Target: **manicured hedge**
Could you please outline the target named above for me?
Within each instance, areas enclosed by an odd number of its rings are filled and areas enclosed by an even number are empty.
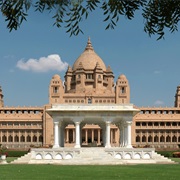
[[[170,157],[174,157],[173,154],[175,151],[157,151],[157,153],[169,158]]]
[[[7,153],[8,157],[19,157],[23,156],[29,152],[27,151],[22,151],[12,150],[8,150]]]

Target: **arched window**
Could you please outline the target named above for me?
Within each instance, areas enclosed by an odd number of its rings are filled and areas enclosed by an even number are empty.
[[[169,135],[166,137],[166,142],[171,142],[171,139]]]
[[[14,139],[15,142],[19,142],[19,137],[16,135]]]
[[[177,137],[174,135],[172,138],[172,142],[177,142]]]
[[[150,136],[152,135],[148,136],[148,142],[152,142],[152,136]]]
[[[9,134],[8,141],[9,142],[13,142],[13,137],[10,135]]]
[[[29,134],[26,138],[26,140],[27,142],[31,142],[31,138]]]
[[[37,142],[37,136],[34,135],[33,138],[33,142]]]
[[[144,134],[142,137],[142,142],[146,142],[146,136]]]
[[[25,142],[25,138],[23,134],[20,138],[20,140],[21,142]]]
[[[140,135],[136,136],[136,142],[140,142],[140,136],[138,136]]]
[[[7,137],[4,135],[2,138],[2,142],[7,142]]]
[[[163,135],[160,137],[160,142],[165,142],[165,139]]]
[[[159,139],[157,135],[155,136],[154,137],[154,142],[158,142]]]

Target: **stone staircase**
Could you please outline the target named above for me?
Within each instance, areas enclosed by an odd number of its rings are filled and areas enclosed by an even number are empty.
[[[133,159],[119,158],[115,158],[115,154],[119,153],[124,154],[128,153],[135,154],[141,151],[136,149],[128,150],[130,149],[126,149],[108,148],[110,149],[102,148],[78,148],[80,149],[74,148],[62,148],[60,149],[35,149],[33,150],[29,153],[11,162],[11,164],[50,164],[71,165],[108,165],[129,164],[174,164],[175,162],[153,151],[153,150],[148,152],[152,152],[152,158],[148,159],[144,159],[142,158],[138,159],[132,158]],[[34,155],[36,154],[40,154],[41,152],[43,155],[43,159],[36,159]],[[44,158],[46,154],[52,154],[53,159],[48,159]],[[62,154],[62,159],[56,159],[54,158],[56,154]],[[73,158],[66,158],[65,154],[66,155],[70,153],[71,151],[72,157]],[[145,154],[147,150],[148,149],[144,149]]]
[[[89,165],[96,164],[98,165],[102,164],[100,165],[109,164],[122,164],[122,162],[118,161],[106,152],[105,153],[104,148],[87,148],[83,149],[83,147],[80,152],[80,154],[79,154],[72,160],[75,161],[71,163],[76,164],[84,164]]]
[[[168,158],[161,155],[155,152],[154,155],[154,159],[155,159],[157,164],[174,164],[177,162],[175,162],[170,159],[168,159]]]
[[[11,162],[11,164],[28,164],[31,158],[31,152],[30,152],[26,154],[25,155],[18,158]]]

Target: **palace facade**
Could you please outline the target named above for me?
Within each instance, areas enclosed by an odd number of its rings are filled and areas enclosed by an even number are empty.
[[[56,127],[52,115],[49,111],[54,106],[62,105],[59,117],[64,119],[58,126],[63,127],[59,135],[61,140],[61,146],[66,147],[74,147],[77,142],[77,135],[76,122],[72,120],[72,114],[71,117],[66,112],[66,117],[63,117],[66,110],[62,111],[62,108],[72,107],[76,106],[90,108],[89,111],[92,111],[92,107],[101,107],[99,114],[95,116],[97,120],[92,120],[94,115],[93,113],[87,115],[87,116],[80,125],[80,146],[88,147],[91,146],[107,146],[107,138],[104,140],[104,129],[107,129],[104,124],[103,118],[109,117],[109,112],[101,109],[104,107],[111,108],[112,113],[120,107],[121,107],[121,114],[116,113],[116,118],[110,121],[109,138],[109,143],[111,147],[127,147],[129,142],[134,147],[174,148],[178,148],[180,144],[180,86],[177,87],[174,107],[137,107],[134,105],[130,104],[130,87],[127,79],[125,75],[120,75],[116,81],[114,81],[114,74],[110,67],[105,65],[102,59],[96,54],[89,38],[84,51],[77,59],[71,68],[70,65],[65,74],[65,82],[64,85],[59,75],[54,75],[50,81],[49,90],[49,103],[41,107],[8,107],[4,106],[2,87],[0,87],[0,144],[6,145],[9,148],[50,147],[55,145],[56,138],[55,140]],[[78,116],[82,116],[83,109],[78,109]],[[128,139],[128,131],[131,131],[131,140]],[[131,116],[132,117],[131,121],[126,120]]]

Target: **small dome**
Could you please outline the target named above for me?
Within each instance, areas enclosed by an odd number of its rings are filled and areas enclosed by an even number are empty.
[[[96,68],[97,63],[98,63],[100,67],[101,67],[103,71],[106,71],[106,67],[103,61],[95,52],[90,41],[90,39],[89,37],[87,44],[87,45],[84,51],[78,58],[75,62],[72,69],[75,70],[77,70],[79,66],[80,62],[81,63],[84,69],[87,70],[94,70],[95,66]]]
[[[56,74],[51,78],[54,79],[60,79],[60,76],[57,74]]]
[[[127,79],[125,75],[123,74],[121,74],[118,78],[118,79],[122,79],[126,80]]]

